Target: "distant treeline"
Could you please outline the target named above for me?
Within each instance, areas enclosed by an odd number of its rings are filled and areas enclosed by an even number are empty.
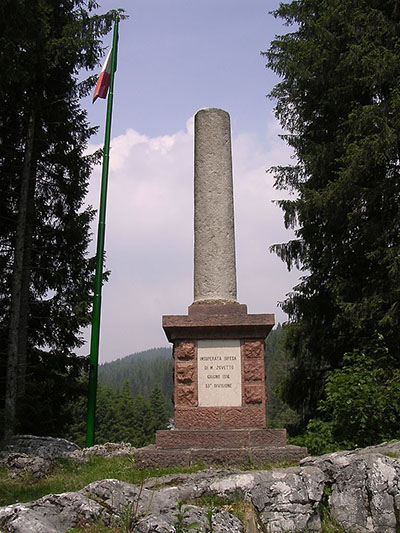
[[[141,394],[146,397],[149,397],[151,391],[157,383],[172,411],[173,375],[173,361],[171,348],[153,348],[148,350],[130,355],[99,366],[99,382],[112,388],[117,389],[127,382],[133,395]]]

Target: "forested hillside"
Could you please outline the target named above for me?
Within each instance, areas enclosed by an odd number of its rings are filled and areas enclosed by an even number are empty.
[[[173,376],[173,364],[171,348],[153,348],[148,350],[123,357],[109,363],[105,363],[99,366],[99,380],[101,384],[116,388],[121,387],[124,382],[128,384],[133,394],[142,394],[148,398],[150,392],[156,384],[160,387],[165,397],[170,400],[172,396]]]
[[[116,442],[129,442],[138,447],[146,445],[154,441],[155,430],[167,428],[169,419],[173,416],[172,394],[173,382],[173,362],[170,348],[154,348],[145,351],[133,354],[99,366],[99,381],[97,397],[95,443]],[[78,444],[83,446],[85,442],[87,403],[86,397],[70,404],[74,422],[67,427],[65,436]]]
[[[287,352],[284,348],[284,340],[285,330],[279,323],[276,328],[271,331],[266,339],[265,352],[266,384],[267,396],[266,410],[267,418],[267,426],[270,428],[286,428],[290,432],[298,421],[298,414],[284,402],[281,397],[281,385],[287,378],[290,368],[293,363],[288,356]]]
[[[127,384],[132,394],[136,395],[140,394],[149,399],[151,391],[156,385],[160,387],[166,402],[166,408],[172,417],[173,407],[172,401],[173,387],[173,360],[170,348],[154,348],[146,351],[130,355],[112,362],[103,364],[99,368],[99,382],[115,390]],[[266,370],[267,406],[268,427],[291,427],[297,420],[297,414],[280,399],[279,387],[281,383],[287,376],[291,364],[282,343],[284,330],[279,323],[277,328],[271,331],[266,340],[265,357]]]

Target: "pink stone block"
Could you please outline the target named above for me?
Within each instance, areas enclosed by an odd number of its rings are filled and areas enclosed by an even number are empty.
[[[180,341],[175,344],[174,349],[174,358],[182,360],[193,360],[195,357],[195,345],[193,341]]]
[[[218,407],[210,407],[184,408],[176,407],[174,413],[174,424],[176,429],[195,429],[218,428],[220,424],[220,411]]]
[[[245,358],[263,358],[264,356],[264,343],[261,341],[244,341],[242,346],[244,359]]]
[[[223,428],[265,428],[266,421],[264,405],[249,406],[234,408],[236,407],[227,407],[221,409],[221,423]]]
[[[175,386],[174,402],[176,406],[190,406],[194,407],[197,406],[197,392],[194,386],[188,386],[182,385],[184,386]]]
[[[264,386],[262,385],[248,385],[250,386],[245,386],[244,391],[244,400],[245,404],[259,404],[264,403],[265,399]]]
[[[195,380],[195,365],[192,363],[180,362],[176,361],[175,366],[175,380],[176,384],[193,384]]]
[[[249,430],[249,446],[253,447],[272,446],[286,446],[286,429],[257,429],[255,430]]]
[[[264,359],[250,359],[244,361],[243,367],[244,373],[244,381],[264,381],[264,375],[265,371],[264,366]]]

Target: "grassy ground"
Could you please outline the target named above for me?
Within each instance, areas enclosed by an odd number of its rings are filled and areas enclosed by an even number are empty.
[[[131,457],[118,457],[106,458],[99,456],[89,456],[89,462],[85,464],[78,464],[69,460],[59,460],[55,469],[49,474],[38,481],[29,476],[23,478],[11,479],[4,469],[0,469],[0,506],[31,501],[49,494],[76,491],[96,480],[111,478],[135,484],[139,484],[144,480],[151,477],[158,477],[169,473],[186,472],[195,472],[201,470],[201,466],[191,468],[145,469],[140,470],[136,468]]]

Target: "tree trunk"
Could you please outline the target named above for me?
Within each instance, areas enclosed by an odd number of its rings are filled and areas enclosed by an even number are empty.
[[[35,129],[35,121],[34,112],[32,112],[29,119],[22,172],[21,188],[15,242],[13,273],[11,293],[9,340],[7,359],[5,402],[5,418],[4,437],[7,441],[15,432],[17,401],[20,391],[24,389],[24,385],[26,362],[26,349],[29,290],[29,279],[32,231],[28,215],[30,210],[29,201],[33,199],[34,182],[32,172],[33,149]]]

